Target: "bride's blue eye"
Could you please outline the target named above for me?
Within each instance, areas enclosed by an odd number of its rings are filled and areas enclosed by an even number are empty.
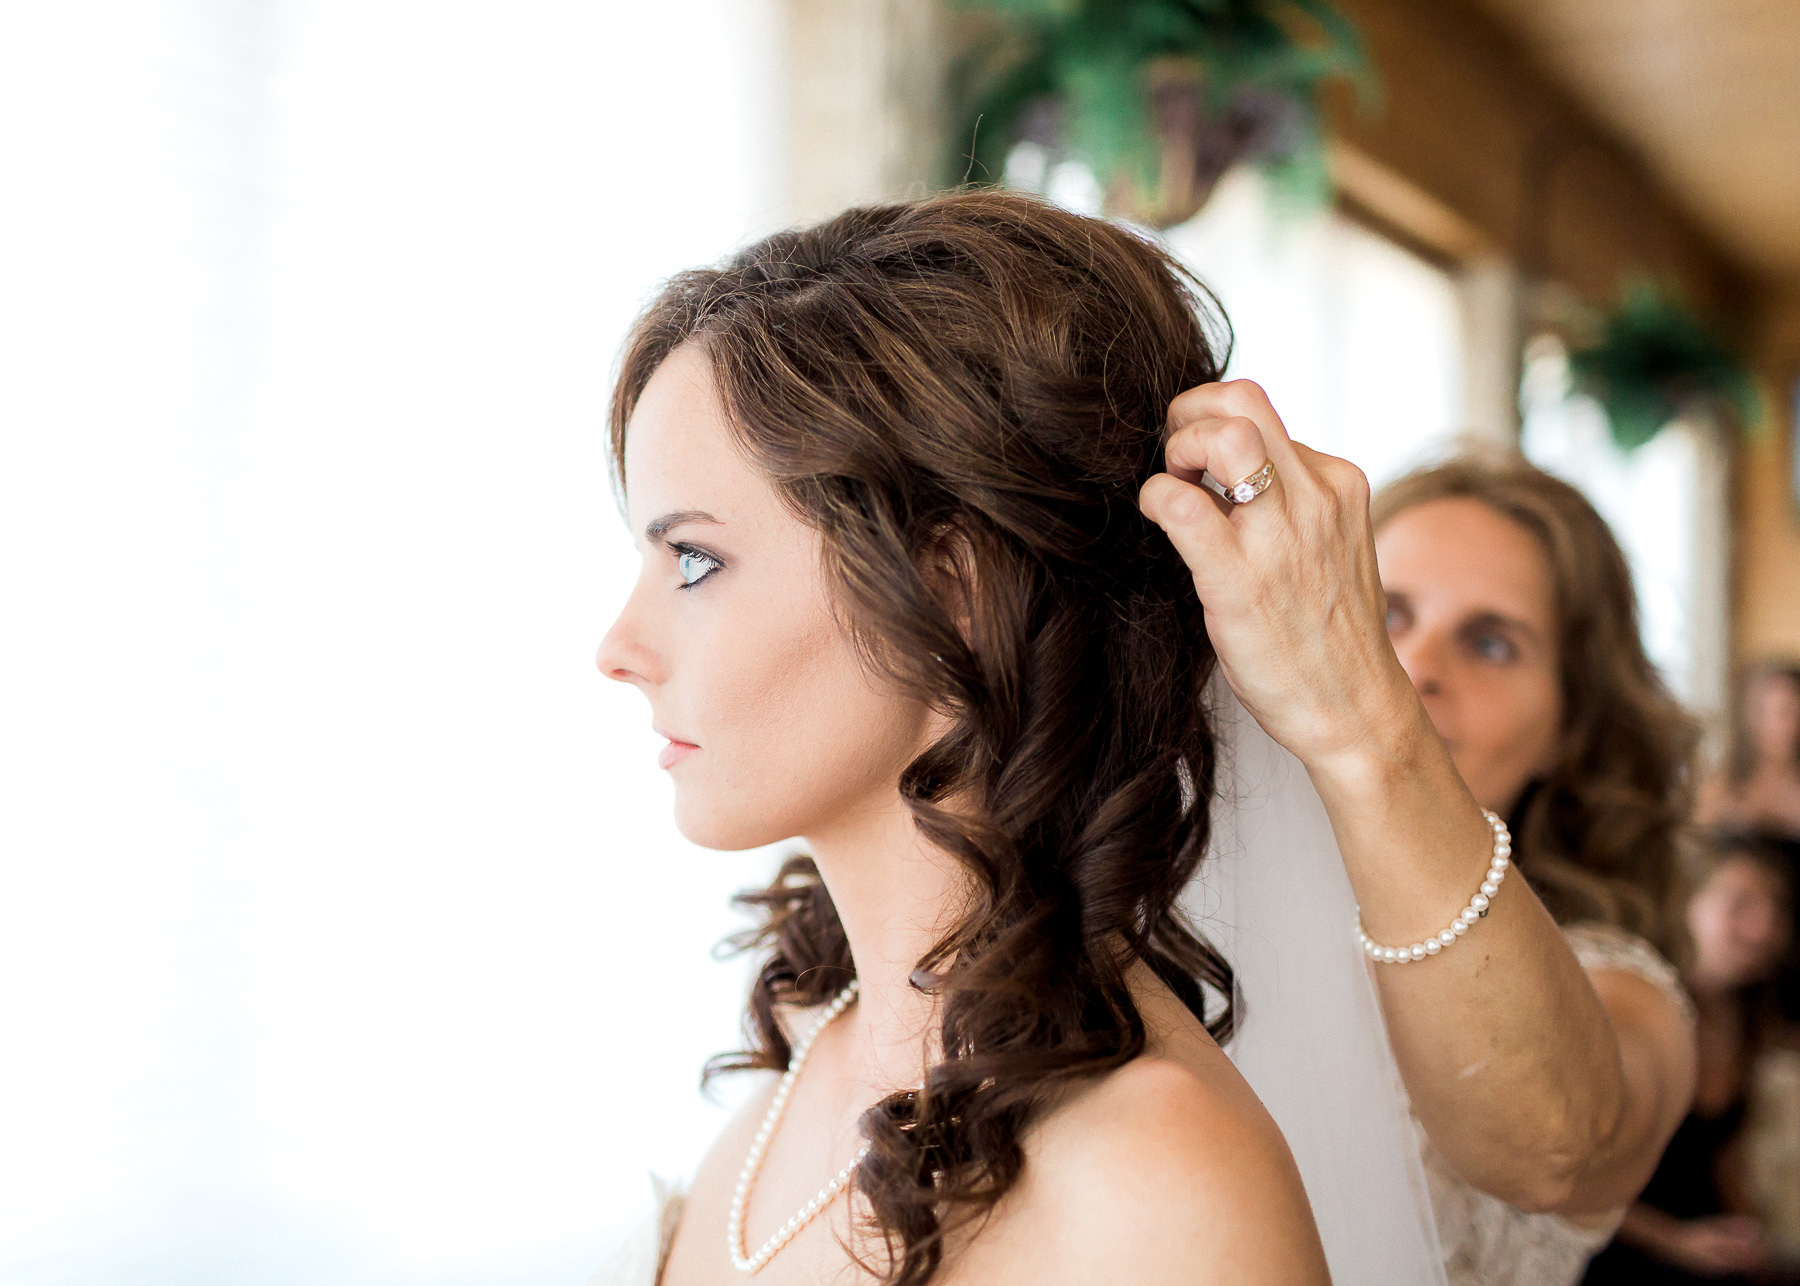
[[[720,565],[716,560],[705,554],[693,549],[682,549],[678,551],[677,570],[684,583],[683,588],[690,588],[717,570]]]

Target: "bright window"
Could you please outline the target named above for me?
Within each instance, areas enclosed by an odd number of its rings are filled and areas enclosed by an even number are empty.
[[[1523,387],[1523,450],[1535,463],[1580,488],[1611,527],[1629,561],[1639,604],[1641,632],[1646,650],[1676,694],[1704,715],[1724,715],[1729,662],[1726,652],[1729,602],[1728,505],[1728,458],[1719,425],[1677,420],[1644,446],[1628,452],[1613,442],[1603,410],[1594,400],[1571,393],[1566,352],[1558,340],[1545,335],[1528,350]]]
[[[11,194],[0,210],[0,578],[9,624],[0,648],[0,1279],[12,1286],[140,1283],[580,1283],[656,1168],[685,1170],[717,1125],[695,1088],[701,1061],[736,1040],[742,970],[712,961],[731,890],[763,876],[767,855],[703,855],[675,837],[642,699],[595,674],[592,652],[637,566],[602,470],[603,399],[624,326],[659,277],[721,255],[776,220],[779,27],[764,0],[434,5],[375,0],[239,5],[177,1],[9,5],[0,19],[0,154]]]
[[[1169,234],[1170,243],[1221,301],[1237,335],[1228,375],[1254,379],[1266,389],[1292,435],[1317,449],[1351,459],[1379,486],[1440,448],[1462,429],[1462,334],[1459,296],[1448,274],[1336,212],[1290,213],[1275,206],[1255,170],[1241,169],[1227,176],[1198,217]]]

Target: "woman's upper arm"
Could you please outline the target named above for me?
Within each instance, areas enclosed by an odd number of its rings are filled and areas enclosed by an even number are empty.
[[[1666,988],[1629,969],[1598,966],[1587,971],[1615,1032],[1621,1062],[1623,1099],[1616,1127],[1577,1178],[1569,1199],[1557,1208],[1559,1213],[1574,1215],[1604,1212],[1629,1205],[1648,1183],[1666,1145],[1692,1104],[1696,1073],[1695,1035],[1689,1012]]]

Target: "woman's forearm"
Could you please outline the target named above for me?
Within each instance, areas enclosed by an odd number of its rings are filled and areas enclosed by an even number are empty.
[[[1580,1204],[1595,1158],[1606,1151],[1632,1112],[1620,1046],[1607,1012],[1557,926],[1522,878],[1505,881],[1485,915],[1449,948],[1418,963],[1374,966],[1392,1046],[1415,1111],[1434,1145],[1458,1174],[1479,1188],[1525,1209],[1561,1209]],[[1407,689],[1387,715],[1371,713],[1359,749],[1306,765],[1329,813],[1369,935],[1390,946],[1412,943],[1445,928],[1479,887],[1492,855],[1492,834],[1440,741]]]
[[[1187,390],[1170,405],[1164,472],[1146,481],[1140,503],[1185,559],[1206,612],[1206,629],[1233,692],[1267,733],[1306,765],[1330,815],[1369,934],[1388,945],[1410,944],[1445,929],[1480,886],[1491,857],[1491,833],[1424,709],[1387,629],[1388,600],[1375,554],[1367,480],[1356,467],[1293,442],[1260,387],[1236,380]],[[1451,947],[1414,964],[1375,966],[1391,1042],[1413,1104],[1432,1141],[1454,1169],[1474,1185],[1524,1208],[1575,1211],[1619,1206],[1646,1177],[1682,1106],[1680,1059],[1693,1057],[1680,1032],[1660,1044],[1618,1027],[1553,921],[1522,878],[1507,880],[1484,917]],[[1269,465],[1275,481],[1248,502],[1222,509],[1199,482],[1249,477]]]

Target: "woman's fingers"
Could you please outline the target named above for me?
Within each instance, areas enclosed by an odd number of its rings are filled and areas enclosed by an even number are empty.
[[[1199,483],[1202,473],[1208,474],[1227,494],[1237,483],[1252,479],[1271,459],[1260,430],[1251,420],[1242,417],[1206,418],[1190,421],[1165,443],[1165,464],[1170,473],[1185,481]]]
[[[1182,393],[1172,401],[1166,422],[1169,435],[1166,452],[1171,468],[1208,470],[1221,485],[1228,487],[1269,460],[1273,462],[1279,475],[1298,459],[1284,425],[1263,390],[1252,381],[1238,380],[1197,386]],[[1222,476],[1219,470],[1210,468],[1202,459],[1210,447],[1229,457],[1218,459],[1219,468],[1230,470],[1251,455],[1246,471]]]
[[[1152,476],[1140,489],[1140,509],[1163,530],[1192,571],[1203,602],[1206,598],[1211,576],[1226,560],[1225,555],[1236,553],[1237,537],[1231,522],[1210,493],[1196,485],[1165,472]]]
[[[1261,389],[1246,380],[1189,389],[1171,404],[1164,455],[1169,472],[1152,478],[1141,491],[1142,510],[1166,532],[1190,570],[1206,612],[1206,628],[1234,692],[1276,740],[1309,763],[1354,745],[1368,719],[1389,717],[1401,684],[1415,703],[1403,672],[1392,664],[1369,525],[1367,482],[1353,465],[1293,442]],[[1266,463],[1273,467],[1269,488],[1240,505],[1225,510],[1197,485],[1204,473],[1225,489],[1253,475]]]
[[[1203,601],[1241,571],[1243,547],[1231,515],[1233,511],[1199,485],[1205,474],[1226,494],[1239,483],[1253,479],[1267,465],[1274,465],[1273,475],[1253,502],[1264,526],[1283,505],[1284,471],[1292,476],[1306,468],[1262,389],[1248,380],[1202,385],[1178,395],[1169,409],[1164,472],[1150,479],[1139,493],[1143,512],[1163,529],[1194,573]]]

